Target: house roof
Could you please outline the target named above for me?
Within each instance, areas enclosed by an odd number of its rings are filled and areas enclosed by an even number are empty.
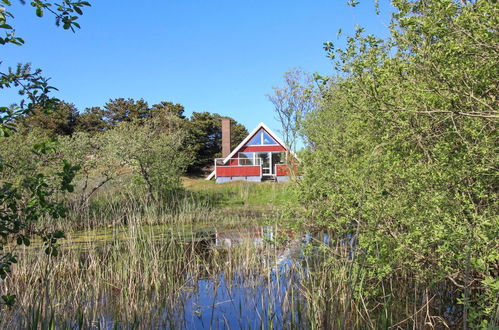
[[[245,146],[254,135],[262,128],[276,141],[289,152],[293,155],[294,158],[299,159],[295,153],[289,149],[283,141],[269,128],[262,122],[260,122],[247,136],[237,147],[233,149],[233,151],[222,161],[225,163],[235,155],[241,148]],[[216,174],[214,169],[206,179],[207,180],[211,180]]]

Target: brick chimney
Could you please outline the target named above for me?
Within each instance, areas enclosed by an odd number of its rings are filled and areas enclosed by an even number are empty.
[[[231,120],[228,118],[222,118],[222,157],[224,158],[228,156],[230,154],[231,150]]]

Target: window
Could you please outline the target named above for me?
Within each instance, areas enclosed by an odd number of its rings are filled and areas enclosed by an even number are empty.
[[[285,152],[273,152],[271,153],[272,161],[272,166],[271,171],[272,169],[272,174],[276,174],[276,165],[286,164],[285,163],[286,159],[286,155]]]
[[[276,145],[278,144],[264,129],[260,129],[254,136],[247,144],[248,146],[263,145]]]
[[[272,163],[273,165],[280,164],[285,164],[286,156],[285,157],[285,152],[272,152]]]
[[[266,131],[262,130],[262,136],[263,144],[268,145],[275,145],[278,143],[273,139],[272,139],[268,133]]]
[[[240,152],[238,153],[239,161],[239,165],[241,166],[250,165],[254,165],[254,153],[250,152]]]
[[[253,145],[261,145],[261,136],[260,132],[257,132],[253,138],[246,144],[250,146]]]

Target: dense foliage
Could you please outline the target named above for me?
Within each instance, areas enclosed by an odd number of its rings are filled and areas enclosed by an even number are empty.
[[[55,106],[53,111],[48,112],[40,106],[37,106],[26,115],[19,118],[20,126],[28,131],[34,128],[40,128],[46,131],[50,136],[55,137],[62,135],[72,135],[79,123],[79,113],[74,105],[64,102],[59,102]]]
[[[64,233],[58,230],[53,232],[32,227],[40,218],[48,215],[56,219],[66,214],[66,209],[57,196],[73,191],[74,187],[71,183],[78,168],[65,161],[59,160],[59,171],[48,176],[29,165],[55,150],[52,140],[39,140],[30,146],[25,159],[16,159],[10,162],[4,160],[4,155],[0,152],[0,279],[4,280],[10,273],[12,264],[17,262],[15,251],[9,244],[14,239],[18,245],[29,245],[31,235],[37,235],[44,241],[46,254],[53,256],[58,255],[57,240],[64,237]],[[48,95],[54,88],[48,84],[48,79],[42,75],[40,69],[32,70],[31,65],[18,63],[14,68],[10,67],[0,73],[0,89],[17,88],[20,96],[19,102],[10,106],[0,105],[0,146],[4,148],[9,137],[14,133],[16,120],[29,113],[41,112],[49,113],[59,106],[59,100]],[[53,15],[56,25],[73,31],[80,26],[77,21],[84,7],[90,6],[89,2],[65,0],[58,4],[49,1],[37,0],[30,3],[35,9],[37,17],[42,17],[46,11]],[[15,34],[15,30],[11,24],[14,16],[9,9],[12,3],[8,0],[0,0],[0,30],[3,34],[0,38],[0,45],[24,45],[24,40]],[[1,297],[0,305],[12,306],[17,298],[8,292]],[[26,146],[26,141],[19,145]],[[14,171],[18,176],[11,176]]]
[[[170,194],[180,189],[180,177],[192,160],[193,150],[183,148],[187,135],[179,118],[166,114],[146,121],[136,119],[118,124],[112,129],[96,134],[85,132],[77,132],[70,136],[59,136],[57,140],[50,140],[49,131],[38,128],[26,130],[24,129],[13,135],[0,146],[0,152],[7,167],[0,175],[0,180],[9,180],[16,186],[20,184],[27,173],[41,173],[49,178],[58,173],[60,159],[64,159],[78,168],[75,181],[77,185],[73,192],[79,197],[71,196],[58,196],[61,201],[73,201],[83,207],[97,190],[121,176],[133,177],[133,184],[139,189],[144,189],[152,201],[166,203]],[[34,157],[31,146],[41,141],[50,141],[51,152]]]
[[[213,114],[206,112],[194,112],[187,124],[187,129],[189,133],[189,142],[194,150],[196,150],[196,156],[193,163],[189,168],[190,172],[195,172],[207,167],[212,167],[215,158],[221,157],[222,145],[222,139],[221,122],[223,117],[217,114]],[[245,127],[233,119],[231,119],[231,150],[235,148],[249,133]]]
[[[188,168],[188,172],[195,174],[212,165],[214,158],[221,157],[221,115],[207,112],[193,112],[190,119],[183,114],[185,110],[182,105],[164,101],[150,106],[142,99],[138,100],[118,98],[109,100],[103,107],[90,107],[79,113],[74,105],[64,102],[57,104],[54,111],[47,112],[37,107],[18,120],[22,127],[31,129],[40,128],[47,131],[48,135],[54,137],[74,134],[78,132],[95,133],[102,133],[118,127],[120,123],[132,121],[146,123],[150,120],[160,121],[165,118],[175,117],[184,133],[183,149],[194,152],[195,156]],[[236,147],[248,134],[247,128],[231,118],[232,124],[231,134],[232,148]],[[169,118],[163,125],[168,126]]]
[[[323,80],[333,82],[325,94],[323,104],[306,122],[304,131],[310,143],[310,150],[304,158],[304,178],[300,185],[301,197],[308,210],[312,224],[333,229],[339,233],[354,235],[359,248],[356,260],[366,272],[366,281],[373,282],[372,289],[392,278],[413,278],[415,288],[434,289],[438,283],[448,282],[462,304],[461,321],[472,325],[491,326],[498,319],[499,276],[499,261],[498,178],[497,137],[499,65],[498,60],[498,26],[499,8],[495,1],[453,1],[397,0],[390,28],[391,36],[384,40],[366,34],[359,28],[355,36],[348,38],[347,48],[336,50],[331,42],[325,43],[325,49],[334,62],[338,74]]]
[[[154,201],[170,202],[172,194],[181,189],[180,175],[184,174],[186,167],[192,162],[192,153],[183,149],[186,135],[180,126],[180,121],[172,117],[167,127],[163,126],[167,120],[155,118],[144,123],[133,121],[129,123],[121,123],[114,129],[106,133],[110,146],[108,150],[114,159],[135,170],[140,176],[142,184],[146,187],[150,198]]]

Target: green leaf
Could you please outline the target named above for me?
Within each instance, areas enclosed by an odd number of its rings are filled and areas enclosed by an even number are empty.
[[[2,299],[5,305],[7,305],[10,309],[15,303],[16,297],[15,295],[5,294],[7,295],[2,295]]]
[[[43,11],[41,7],[37,7],[36,10],[36,16],[41,17],[43,16]]]

